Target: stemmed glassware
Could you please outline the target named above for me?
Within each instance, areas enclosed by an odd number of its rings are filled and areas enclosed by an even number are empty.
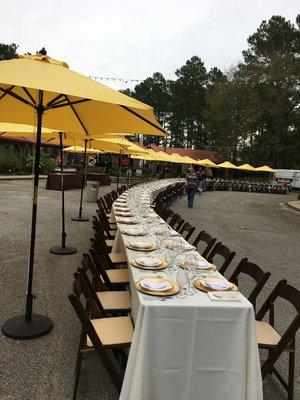
[[[182,299],[186,298],[186,296],[184,290],[185,287],[187,283],[187,271],[184,269],[178,268],[176,279],[179,285],[180,289],[180,291],[177,297]]]
[[[189,257],[186,257],[185,266],[186,272],[187,270],[188,282],[188,287],[186,293],[190,295],[193,295],[196,291],[193,287],[192,285],[193,281],[196,276],[197,272],[197,265],[199,261],[199,257],[196,254]]]

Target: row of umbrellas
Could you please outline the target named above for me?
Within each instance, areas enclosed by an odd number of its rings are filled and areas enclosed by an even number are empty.
[[[69,69],[67,63],[50,58],[44,48],[35,55],[27,54],[16,59],[0,61],[0,122],[31,126],[31,136],[35,137],[34,177],[33,185],[31,228],[28,267],[27,289],[24,314],[16,315],[6,320],[2,326],[3,333],[8,337],[15,339],[32,339],[45,335],[51,331],[53,324],[48,316],[33,313],[33,284],[38,198],[39,172],[41,140],[51,140],[50,136],[59,143],[61,152],[65,142],[73,140],[82,141],[86,150],[92,136],[101,138],[112,133],[121,135],[128,134],[142,134],[166,136],[166,132],[156,119],[152,107]],[[63,188],[63,163],[61,163],[62,188]],[[62,190],[62,205],[64,205],[64,191]],[[64,208],[63,206],[62,223],[64,225]]]

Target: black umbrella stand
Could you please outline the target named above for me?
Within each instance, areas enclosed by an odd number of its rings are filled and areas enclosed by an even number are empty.
[[[34,170],[34,182],[32,206],[31,235],[29,260],[28,269],[28,277],[25,314],[14,316],[4,322],[2,327],[2,331],[4,335],[10,338],[18,340],[34,339],[45,335],[51,331],[52,327],[52,320],[46,316],[32,313],[34,295],[32,292],[33,277],[36,230],[37,208],[38,191],[40,153],[41,143],[42,121],[44,109],[43,102],[43,93],[40,89],[38,105],[36,106],[37,118],[37,129],[35,155]]]
[[[85,217],[82,217],[82,209],[83,197],[83,193],[86,181],[86,177],[87,159],[87,140],[84,140],[85,144],[84,149],[84,166],[82,174],[81,194],[80,197],[79,213],[78,217],[76,217],[70,218],[74,221],[80,222],[84,222],[89,221],[89,219]]]
[[[120,150],[118,161],[118,165],[117,180],[117,191],[119,187],[120,174],[121,162],[121,152]]]
[[[61,195],[62,205],[61,210],[62,214],[61,218],[62,226],[62,230],[61,235],[62,233],[61,242],[61,246],[54,246],[50,248],[49,252],[56,255],[68,255],[75,254],[77,251],[76,247],[66,246],[66,237],[67,235],[65,229],[65,211],[64,190],[64,180],[63,159],[63,141],[62,137],[63,133],[59,132],[60,151],[61,167]]]

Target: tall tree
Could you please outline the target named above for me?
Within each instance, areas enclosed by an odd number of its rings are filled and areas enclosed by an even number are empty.
[[[182,147],[200,146],[205,147],[206,143],[203,121],[203,111],[205,107],[205,97],[207,77],[206,69],[201,59],[196,56],[194,56],[175,72],[177,79],[169,82],[171,95],[171,108],[172,112],[170,120],[170,126],[182,131],[178,131],[172,133],[174,143],[180,141]]]
[[[13,44],[15,43],[9,44],[0,43],[0,61],[7,60],[14,58],[18,58],[17,50],[18,46],[19,45]]]

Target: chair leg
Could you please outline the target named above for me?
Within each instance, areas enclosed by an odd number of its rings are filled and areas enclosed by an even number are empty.
[[[294,396],[294,378],[295,360],[295,354],[294,352],[290,352],[289,355],[289,367],[288,386],[288,400],[293,400]]]
[[[79,381],[81,366],[82,358],[82,354],[79,349],[76,363],[75,372],[75,379],[73,395],[73,400],[76,400],[77,393]]]

